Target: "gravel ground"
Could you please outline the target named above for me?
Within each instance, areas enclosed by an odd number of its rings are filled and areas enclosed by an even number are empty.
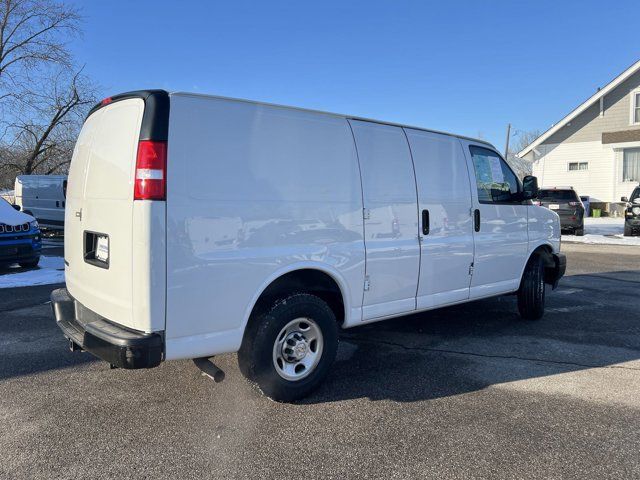
[[[640,471],[640,333],[639,323],[640,251],[634,247],[563,245],[570,268],[559,289],[548,295],[547,313],[540,322],[524,322],[517,318],[514,296],[491,299],[344,331],[338,361],[324,386],[306,401],[295,405],[277,404],[263,397],[241,378],[234,355],[219,356],[216,363],[228,373],[221,385],[208,380],[188,361],[170,362],[148,371],[111,370],[86,354],[70,353],[51,316],[47,295],[56,285],[0,290],[0,478],[279,478],[559,478],[638,478]]]

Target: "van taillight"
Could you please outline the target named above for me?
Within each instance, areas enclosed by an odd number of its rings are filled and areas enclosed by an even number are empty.
[[[134,200],[166,200],[166,142],[159,142],[148,140],[143,140],[139,142],[137,154],[135,179],[134,194]]]

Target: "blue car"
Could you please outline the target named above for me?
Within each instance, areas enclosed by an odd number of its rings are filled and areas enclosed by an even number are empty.
[[[34,217],[19,211],[19,207],[12,205],[5,200],[0,198],[0,267],[5,267],[12,264],[17,263],[22,267],[33,267],[37,266],[40,259],[42,245],[42,239],[38,224]]]

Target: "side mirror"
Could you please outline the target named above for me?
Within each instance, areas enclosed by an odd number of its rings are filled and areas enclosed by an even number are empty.
[[[523,178],[523,193],[522,191],[523,200],[530,200],[536,198],[538,195],[538,186],[537,177],[529,175]]]
[[[622,197],[621,198],[621,202],[629,202],[629,201],[628,197],[624,196]]]
[[[19,205],[13,204],[12,205],[12,206],[15,210],[20,211],[21,211],[21,207]]]

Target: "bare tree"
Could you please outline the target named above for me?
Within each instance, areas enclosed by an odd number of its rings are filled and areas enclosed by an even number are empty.
[[[60,1],[52,0],[0,0],[0,188],[12,185],[16,175],[37,173],[46,174],[66,171],[83,118],[95,98],[95,89],[81,69],[74,66],[74,62],[67,46],[67,41],[80,33],[80,16],[77,9]]]
[[[19,98],[20,108],[14,111],[14,121],[7,126],[7,136],[12,139],[6,150],[9,154],[3,163],[4,170],[12,172],[16,175],[37,173],[50,174],[60,170],[65,170],[70,161],[74,143],[87,110],[94,102],[94,88],[87,78],[78,72],[70,76],[64,72],[59,72],[46,81],[42,91],[23,92]]]
[[[65,42],[79,31],[80,17],[77,10],[63,3],[44,0],[0,0],[0,86],[4,91],[0,94],[5,97],[11,94],[11,88],[19,85],[19,81],[27,79],[30,73],[44,64],[71,66],[72,62]]]
[[[528,130],[530,131],[515,130],[512,134],[514,140],[510,142],[510,146],[507,155],[507,161],[514,170],[517,175],[521,178],[532,173],[532,163],[515,155],[522,150],[540,136],[541,132],[538,130]]]

